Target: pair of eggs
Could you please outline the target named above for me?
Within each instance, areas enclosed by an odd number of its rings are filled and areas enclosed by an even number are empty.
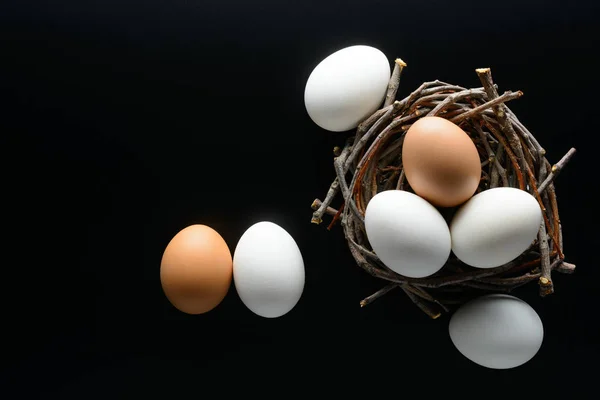
[[[163,291],[170,302],[176,309],[188,314],[203,314],[217,307],[224,299],[229,292],[232,281],[241,300],[250,311],[265,318],[275,318],[283,316],[293,309],[302,296],[305,282],[305,269],[302,255],[293,237],[284,229],[273,222],[263,221],[250,226],[240,238],[232,255],[228,245],[221,235],[211,227],[200,224],[191,225],[181,230],[170,240],[163,254],[160,267],[160,278]]]
[[[510,187],[499,187],[482,191],[457,208],[449,223],[436,207],[416,194],[401,190],[387,190],[376,194],[367,205],[365,213],[365,229],[369,243],[383,264],[398,274],[413,278],[422,278],[435,274],[444,266],[452,252],[465,264],[478,268],[491,268],[500,266],[513,260],[523,253],[533,243],[543,219],[541,209],[536,199],[526,191]]]

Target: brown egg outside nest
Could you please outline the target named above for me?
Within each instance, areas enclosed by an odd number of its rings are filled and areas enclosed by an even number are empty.
[[[163,254],[160,269],[160,277],[163,290],[167,298],[176,309],[188,314],[202,314],[212,310],[220,304],[228,293],[232,281],[233,269],[232,257],[229,247],[219,233],[205,225],[196,224],[186,227],[175,235],[168,244]]]
[[[416,194],[438,207],[453,207],[462,204],[474,195],[479,185],[482,171],[480,157],[474,142],[459,126],[446,119],[439,117],[422,117],[410,126],[403,141],[402,156],[403,168],[407,181]]]

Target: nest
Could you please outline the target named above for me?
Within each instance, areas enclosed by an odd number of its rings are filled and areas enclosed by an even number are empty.
[[[317,199],[313,202],[312,223],[320,224],[326,214],[332,217],[328,230],[340,222],[351,253],[358,265],[371,275],[385,282],[380,290],[361,301],[362,307],[396,288],[402,289],[411,300],[430,317],[435,318],[476,296],[491,293],[506,293],[533,282],[538,282],[540,296],[546,296],[554,292],[552,272],[573,273],[576,265],[566,262],[563,250],[562,228],[559,216],[554,179],[576,151],[572,148],[560,161],[553,165],[545,157],[545,150],[505,103],[521,96],[521,91],[506,91],[500,96],[489,67],[475,70],[483,86],[470,89],[436,80],[424,83],[402,100],[396,99],[401,73],[406,64],[397,58],[383,106],[362,122],[343,147],[334,148],[334,166],[336,177],[323,200]],[[436,116],[445,118],[461,127],[472,139],[479,152],[482,168],[482,175],[477,193],[490,188],[504,186],[519,188],[532,194],[540,204],[544,221],[533,244],[516,259],[499,267],[487,269],[474,268],[460,261],[452,254],[442,269],[435,274],[424,278],[409,278],[398,274],[384,265],[369,245],[364,228],[365,208],[371,198],[378,192],[391,189],[412,191],[404,176],[401,154],[404,135],[413,122],[424,116]],[[343,199],[338,210],[330,205],[340,193]]]

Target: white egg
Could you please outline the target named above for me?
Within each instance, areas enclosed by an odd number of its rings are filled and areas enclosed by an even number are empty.
[[[458,209],[450,224],[450,231],[452,239],[452,250],[459,259],[470,266],[481,268],[491,268],[500,266],[513,260],[524,252],[535,239],[543,219],[542,212],[538,202],[532,195],[525,191],[517,188],[505,187],[487,189],[472,197]]]
[[[324,59],[313,69],[306,83],[304,97],[306,110],[313,121],[322,128],[330,131],[339,132],[356,128],[358,124],[378,109],[381,105],[384,99],[391,74],[390,63],[385,55],[378,49],[363,45],[357,45],[344,48],[335,52]]]
[[[451,240],[448,225],[438,210],[424,199],[410,192],[398,190],[390,190],[377,193],[368,203],[365,214],[365,228],[368,240],[379,259],[389,268],[399,274],[408,277],[417,278],[429,276],[439,271],[447,261],[451,251]]]
[[[295,241],[289,233],[277,224],[266,221],[255,224],[248,228],[241,237],[235,249],[233,259],[233,277],[236,290],[240,298],[247,308],[257,315],[267,318],[274,318],[283,316],[293,309],[300,299],[304,290],[305,278],[305,269],[302,255]]]
[[[461,354],[470,360],[482,366],[495,369],[505,369],[518,367],[532,359],[537,353],[541,347],[544,335],[544,330],[542,322],[539,316],[529,304],[513,296],[502,294],[493,294],[477,298],[461,306],[452,316],[449,323],[449,333],[451,340]]]

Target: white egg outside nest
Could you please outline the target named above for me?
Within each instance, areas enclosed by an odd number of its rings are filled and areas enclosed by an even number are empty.
[[[304,93],[304,100],[307,113],[313,122],[323,129],[334,132],[342,132],[356,128],[358,124],[378,109],[384,100],[391,75],[390,63],[385,54],[376,48],[364,45],[356,45],[341,49],[331,54],[321,61],[312,71],[307,80]]]
[[[544,327],[541,319],[535,310],[526,302],[514,296],[503,294],[489,294],[474,299],[464,304],[457,309],[452,316],[449,323],[449,335],[452,342],[459,352],[468,359],[477,364],[492,369],[506,369],[515,368],[529,362],[538,352],[542,345],[544,336]]]
[[[278,318],[290,312],[299,301],[303,293],[305,282],[305,269],[302,255],[297,244],[291,235],[279,225],[268,221],[263,221],[250,226],[240,238],[234,251],[233,262],[233,275],[234,285],[239,296],[244,305],[255,314],[267,318]]]

